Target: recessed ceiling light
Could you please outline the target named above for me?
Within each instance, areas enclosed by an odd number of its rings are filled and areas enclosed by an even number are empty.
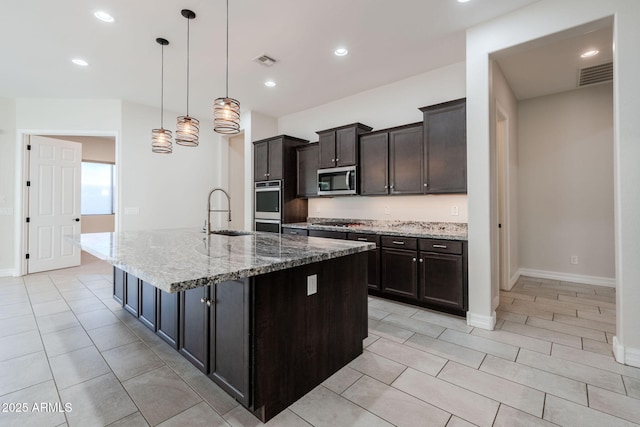
[[[594,49],[593,50],[589,50],[582,53],[581,56],[583,58],[587,58],[592,57],[598,54],[600,50]]]
[[[276,82],[271,80],[269,80],[264,82],[264,85],[268,87],[274,87],[276,86]]]
[[[114,22],[114,17],[108,13],[104,11],[96,11],[94,14],[95,17],[103,22],[112,23]]]
[[[71,59],[73,63],[79,66],[85,67],[89,65],[88,62],[82,59],[78,58]]]
[[[469,0],[456,0],[460,3],[465,3],[471,1]]]
[[[337,48],[334,52],[335,55],[338,56],[344,56],[348,54],[348,50],[345,48]]]

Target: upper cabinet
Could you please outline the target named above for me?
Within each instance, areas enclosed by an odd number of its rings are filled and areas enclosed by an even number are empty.
[[[359,123],[352,124],[316,132],[319,136],[319,168],[329,168],[356,165],[358,162],[358,135],[371,131],[372,127]]]
[[[298,146],[296,149],[297,159],[297,197],[312,197],[317,195],[317,186],[318,177],[317,173],[318,167],[319,146],[318,142]]]
[[[295,180],[295,165],[296,157],[295,148],[300,145],[308,143],[308,141],[284,135],[278,136],[254,142],[254,181],[280,180],[285,179],[288,175],[292,175]]]
[[[360,137],[360,163],[361,195],[416,194],[423,194],[422,170],[423,156],[423,133],[422,122],[390,129],[373,132]]]
[[[423,179],[426,193],[467,193],[466,122],[466,100],[465,98],[421,108],[424,115],[424,174]]]

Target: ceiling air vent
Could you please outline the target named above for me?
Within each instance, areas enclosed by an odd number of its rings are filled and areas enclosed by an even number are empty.
[[[611,81],[613,80],[613,62],[608,62],[610,63],[606,63],[594,66],[582,68],[579,71],[579,77],[578,86],[580,87],[593,84]]]
[[[253,59],[253,61],[258,63],[264,66],[269,67],[275,64],[276,60],[264,54],[261,55]]]

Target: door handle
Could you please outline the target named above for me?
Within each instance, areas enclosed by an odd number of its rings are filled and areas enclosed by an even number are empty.
[[[80,222],[80,218],[77,218],[73,219],[73,221],[78,222]]]

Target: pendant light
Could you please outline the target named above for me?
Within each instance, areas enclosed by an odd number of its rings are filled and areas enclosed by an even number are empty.
[[[222,98],[217,98],[214,102],[214,131],[223,134],[237,134],[240,130],[240,105],[239,101],[228,97],[228,83],[229,67],[228,63],[229,45],[229,1],[227,0],[226,5],[227,9],[226,14],[226,95]]]
[[[180,145],[184,146],[195,147],[199,145],[199,120],[189,116],[189,67],[190,35],[190,20],[194,19],[197,15],[192,11],[187,9],[183,9],[180,14],[187,19],[187,70],[186,111],[186,115],[177,117],[177,125],[175,142]]]
[[[152,130],[152,151],[155,153],[172,153],[172,131],[163,128],[163,103],[164,63],[164,46],[169,44],[168,40],[161,38],[156,38],[156,42],[161,45],[162,54],[161,71],[161,128]]]

